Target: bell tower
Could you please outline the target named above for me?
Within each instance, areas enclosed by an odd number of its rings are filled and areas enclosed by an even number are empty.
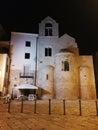
[[[56,21],[52,19],[52,18],[48,16],[49,17],[47,17],[42,21],[41,22],[40,24],[39,22],[39,36],[57,36],[57,38],[59,34],[58,27],[58,23],[56,23]]]

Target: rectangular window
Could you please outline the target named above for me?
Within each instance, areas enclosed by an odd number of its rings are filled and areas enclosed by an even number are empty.
[[[26,47],[30,47],[31,46],[31,42],[30,41],[26,41],[25,45]]]
[[[47,73],[46,76],[47,81],[49,77]]]
[[[47,55],[48,53],[48,48],[45,48],[45,56],[49,56]]]
[[[48,48],[49,53],[48,51],[50,57],[52,54],[52,49],[50,48]]]
[[[52,48],[45,48],[45,56],[52,56]]]
[[[30,53],[25,53],[25,59],[30,59]]]

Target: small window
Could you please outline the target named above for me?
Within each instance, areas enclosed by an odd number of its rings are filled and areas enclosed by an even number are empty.
[[[30,53],[25,53],[25,59],[30,59]]]
[[[52,36],[52,24],[50,23],[46,23],[45,26],[45,36]]]
[[[45,56],[48,56],[48,48],[45,48]]]
[[[49,77],[47,73],[46,76],[47,81]]]
[[[67,61],[63,61],[62,64],[62,70],[65,71],[69,71],[69,62]]]
[[[26,41],[25,45],[26,47],[30,47],[31,46],[31,42],[30,41]]]
[[[45,48],[45,56],[52,56],[52,48]]]

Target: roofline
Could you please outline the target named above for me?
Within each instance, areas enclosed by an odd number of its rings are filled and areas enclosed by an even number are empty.
[[[22,35],[31,35],[37,37],[38,37],[38,34],[29,33],[21,32],[11,32],[11,34],[15,34],[13,35],[17,34]]]

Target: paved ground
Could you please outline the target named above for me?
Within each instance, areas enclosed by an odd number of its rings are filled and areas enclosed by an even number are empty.
[[[12,101],[10,105],[10,114],[8,111],[8,104],[3,104],[1,100],[0,105],[0,130],[88,130],[98,130],[98,117],[96,114],[96,105],[95,101],[82,101],[82,110],[81,114],[83,114],[80,116],[79,104],[78,100],[76,101],[66,101],[65,106],[65,112],[63,108],[63,101],[59,100],[55,100],[51,101],[51,111],[49,111],[49,104],[48,100],[46,101],[37,101],[36,109],[36,113],[34,113],[35,111],[34,106],[35,102],[29,101],[25,101],[23,104],[23,109],[21,109],[21,102],[19,101]],[[48,113],[51,112],[50,114]]]

